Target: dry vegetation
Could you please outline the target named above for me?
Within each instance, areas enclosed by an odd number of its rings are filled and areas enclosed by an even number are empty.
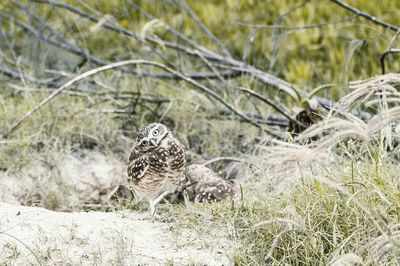
[[[399,89],[400,83],[398,52],[398,32],[400,3],[396,1],[345,1],[350,5],[393,26],[378,24],[337,4],[342,1],[179,1],[122,1],[38,0],[30,1],[9,0],[0,2],[0,84],[1,88],[0,101],[0,182],[5,189],[0,191],[0,200],[58,210],[143,211],[142,207],[132,203],[130,194],[121,187],[118,192],[114,187],[124,183],[123,166],[138,129],[149,122],[160,121],[168,125],[189,150],[189,162],[202,163],[217,157],[232,157],[240,159],[241,163],[222,160],[209,164],[223,175],[239,179],[242,192],[234,199],[212,204],[198,204],[188,208],[179,204],[166,204],[160,208],[158,222],[168,221],[175,228],[186,228],[206,236],[211,228],[219,230],[238,246],[230,260],[237,265],[353,265],[400,264],[400,195],[399,191],[400,127]],[[98,192],[86,194],[74,189],[85,182],[69,183],[74,177],[65,169],[82,163],[93,168],[93,160],[116,166],[106,174],[113,173],[112,181],[84,187]],[[122,66],[109,65],[123,60],[143,60]],[[89,71],[100,67],[111,69],[88,76]],[[1,263],[14,264],[15,254]],[[39,259],[37,263],[50,264],[52,259]],[[388,74],[382,76],[382,58]],[[76,76],[80,81],[64,86]],[[18,193],[6,194],[17,186]],[[78,162],[66,166],[65,160]],[[4,229],[0,221],[0,240]],[[44,254],[40,247],[33,252]]]

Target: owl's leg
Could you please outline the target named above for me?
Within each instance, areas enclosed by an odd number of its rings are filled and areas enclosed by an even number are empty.
[[[192,203],[190,201],[188,194],[184,192],[183,195],[184,199],[184,203],[187,208],[188,208],[192,207]]]
[[[150,216],[154,216],[156,209],[155,210],[155,205],[153,201],[149,201],[149,206]]]
[[[154,203],[155,205],[159,203],[166,195],[170,193],[169,191],[165,191],[157,197],[154,201]]]
[[[154,216],[155,212],[155,207],[166,195],[170,193],[169,191],[164,191],[163,193],[158,196],[155,200],[150,200],[149,203],[150,215],[153,216]]]

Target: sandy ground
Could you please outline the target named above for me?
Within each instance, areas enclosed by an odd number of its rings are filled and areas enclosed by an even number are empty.
[[[22,265],[31,264],[60,265],[173,265],[232,265],[232,244],[223,237],[213,234],[206,236],[201,236],[186,229],[177,228],[172,232],[174,224],[157,221],[158,219],[150,218],[147,213],[125,212],[115,212],[111,213],[99,212],[74,212],[70,213],[50,211],[46,209],[34,207],[27,207],[0,203],[0,264]]]

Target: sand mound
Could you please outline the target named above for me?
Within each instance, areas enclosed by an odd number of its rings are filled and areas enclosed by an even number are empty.
[[[174,224],[157,221],[157,219],[149,218],[147,213],[139,213],[126,211],[109,213],[101,212],[74,212],[70,213],[50,211],[46,209],[34,207],[25,207],[0,203],[0,264],[22,265],[26,264],[63,265],[157,265],[164,265],[169,262],[175,265],[188,265],[192,263],[196,265],[233,265],[232,261],[228,257],[232,257],[232,245],[223,236],[219,236],[213,233],[206,236],[201,236],[187,229],[174,228]]]

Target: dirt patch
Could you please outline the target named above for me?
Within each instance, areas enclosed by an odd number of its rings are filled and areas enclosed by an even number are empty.
[[[34,264],[57,265],[61,264],[84,265],[164,265],[168,263],[175,265],[233,265],[232,259],[233,246],[226,238],[211,233],[205,238],[187,229],[174,228],[174,223],[164,223],[148,217],[147,213],[138,213],[125,211],[109,213],[101,212],[77,212],[67,213],[50,211],[46,209],[34,207],[25,207],[0,203],[0,264]]]
[[[126,162],[115,156],[103,154],[97,151],[82,150],[74,153],[56,153],[52,154],[38,155],[27,165],[17,171],[10,171],[0,172],[0,201],[15,204],[43,206],[49,209],[60,210],[73,210],[80,209],[85,204],[100,204],[106,202],[110,192],[118,185],[126,183]]]

